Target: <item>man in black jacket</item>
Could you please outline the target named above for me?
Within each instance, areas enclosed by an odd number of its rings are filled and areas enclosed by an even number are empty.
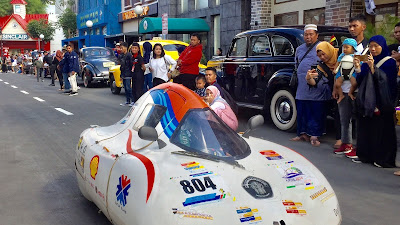
[[[49,68],[52,63],[52,57],[46,50],[44,53],[43,64],[44,62],[44,77],[46,77],[49,72]]]
[[[125,90],[126,100],[125,104],[120,104],[123,105],[133,105],[134,101],[132,93],[131,81],[132,79],[132,65],[133,67],[132,55],[128,50],[128,44],[124,41],[121,45],[121,51],[119,55],[118,54],[118,59],[120,66],[121,75],[120,76],[123,81],[124,88]]]

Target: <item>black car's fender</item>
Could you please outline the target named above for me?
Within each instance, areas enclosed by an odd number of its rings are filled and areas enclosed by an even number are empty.
[[[96,76],[97,73],[93,66],[89,64],[88,64],[84,65],[84,66],[82,70],[82,74],[81,75],[83,79],[83,76],[91,74],[90,79],[94,76]]]
[[[293,95],[295,95],[296,89],[289,86],[290,81],[291,77],[293,74],[294,70],[292,69],[286,68],[288,69],[281,69],[274,73],[268,82],[265,95],[266,97],[265,99],[265,103],[269,103],[272,97],[277,91],[285,89],[290,91]],[[264,107],[269,106],[269,104],[264,104]]]

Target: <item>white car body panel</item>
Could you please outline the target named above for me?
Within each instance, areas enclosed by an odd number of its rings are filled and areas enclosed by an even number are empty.
[[[278,144],[252,137],[245,139],[252,152],[245,158],[236,160],[237,164],[219,160],[213,160],[172,153],[185,150],[171,143],[161,122],[155,127],[160,139],[166,143],[166,147],[160,149],[157,142],[142,140],[134,126],[148,103],[154,104],[153,98],[149,94],[153,89],[141,97],[141,98],[124,118],[114,125],[107,127],[89,128],[82,133],[76,151],[76,172],[80,190],[87,199],[94,202],[113,224],[122,225],[145,225],[154,224],[177,225],[203,225],[266,224],[271,225],[282,224],[311,225],[336,225],[341,223],[340,208],[334,191],[322,173],[306,159],[294,151]],[[175,84],[166,84],[156,87],[178,92],[185,89]],[[187,99],[191,94],[187,90],[184,96],[187,101],[201,101],[200,98]],[[248,188],[253,194],[246,191],[246,178],[249,182]],[[268,184],[272,191],[267,191]],[[187,106],[182,105],[182,110]]]

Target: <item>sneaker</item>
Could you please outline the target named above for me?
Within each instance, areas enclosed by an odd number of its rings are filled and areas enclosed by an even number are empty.
[[[374,161],[373,165],[379,168],[382,168],[382,166],[375,162]]]
[[[72,93],[68,95],[70,96],[74,96],[78,95],[78,92],[70,92]]]
[[[132,102],[128,105],[131,107],[135,105],[134,104],[136,103]]]
[[[66,94],[69,94],[73,91],[69,90],[67,90],[62,93]]]
[[[44,82],[44,79],[40,80],[43,82]]]
[[[357,163],[362,163],[362,161],[358,158],[354,158],[353,157],[352,162]]]
[[[356,153],[356,149],[352,148],[352,149],[349,153],[345,153],[346,157],[354,159],[359,157],[357,155]]]
[[[340,155],[351,152],[352,150],[353,149],[351,144],[342,144],[338,149],[334,150],[334,153]]]
[[[55,84],[51,84],[48,86],[55,86]]]

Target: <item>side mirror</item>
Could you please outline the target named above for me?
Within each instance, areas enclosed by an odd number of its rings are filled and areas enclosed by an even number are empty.
[[[160,149],[164,148],[166,145],[166,143],[158,138],[158,136],[157,132],[155,128],[146,126],[143,126],[139,129],[138,134],[138,135],[141,139],[149,141],[157,141]]]
[[[243,133],[242,137],[247,138],[249,138],[249,134],[250,132],[263,124],[264,124],[264,117],[261,115],[256,115],[252,117],[248,120],[248,129]]]

